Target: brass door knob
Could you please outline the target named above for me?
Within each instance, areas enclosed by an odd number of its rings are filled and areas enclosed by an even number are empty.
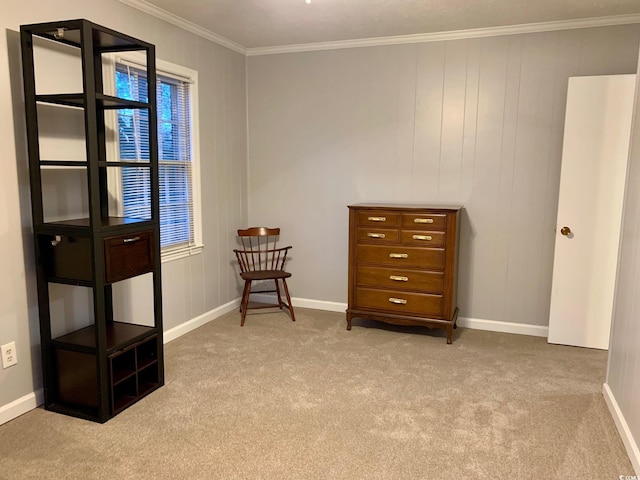
[[[565,226],[561,228],[560,233],[565,236],[567,236],[571,234],[571,230],[569,227]]]

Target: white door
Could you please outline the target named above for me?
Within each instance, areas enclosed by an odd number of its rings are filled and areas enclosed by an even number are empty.
[[[567,101],[556,234],[548,342],[553,343],[603,349],[608,349],[624,191],[635,88],[635,75],[570,77]]]

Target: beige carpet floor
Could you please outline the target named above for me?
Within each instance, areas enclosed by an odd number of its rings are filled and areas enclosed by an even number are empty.
[[[103,425],[36,409],[0,427],[0,479],[480,479],[615,479],[634,473],[601,393],[605,374],[607,352],[551,345],[541,338],[459,329],[448,347],[440,331],[405,329],[355,319],[352,332],[345,331],[344,315],[297,308],[295,324],[284,312],[251,314],[241,329],[238,313],[230,313],[166,345],[166,385]]]

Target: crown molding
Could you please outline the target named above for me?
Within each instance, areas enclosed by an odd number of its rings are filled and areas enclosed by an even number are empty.
[[[391,45],[420,43],[511,35],[597,27],[640,23],[640,14],[622,15],[516,25],[419,34],[406,35],[349,40],[265,47],[246,47],[151,4],[145,0],[117,0],[123,3],[181,28],[246,56],[253,56],[341,49]]]
[[[338,41],[268,47],[247,48],[246,56],[254,56],[327,50],[376,46],[419,43],[510,35],[586,28],[640,23],[640,14],[633,14],[570,20],[516,25],[430,33]]]
[[[117,0],[122,3],[130,6],[150,15],[158,18],[185,30],[246,56],[247,54],[247,48],[222,36],[186,20],[165,10],[151,4],[144,0]]]

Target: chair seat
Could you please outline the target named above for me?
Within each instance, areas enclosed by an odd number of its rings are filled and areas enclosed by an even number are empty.
[[[283,279],[291,277],[291,273],[279,270],[263,270],[259,271],[254,271],[244,272],[240,274],[243,280],[256,281],[274,279]]]

